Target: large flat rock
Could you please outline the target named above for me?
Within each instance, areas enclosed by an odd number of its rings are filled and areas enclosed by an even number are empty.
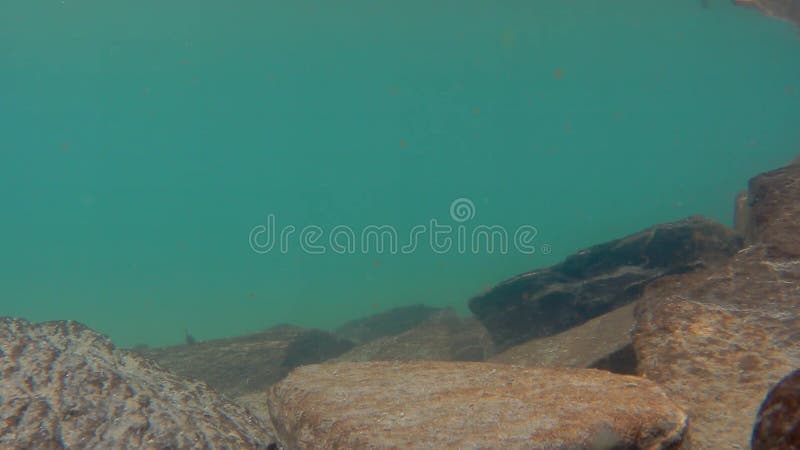
[[[742,238],[731,229],[713,221],[700,217],[691,217],[680,221],[659,225],[629,236],[595,246],[572,255],[560,264],[520,275],[499,284],[489,291],[470,300],[469,307],[488,330],[499,351],[535,338],[553,335],[632,302],[640,297],[647,284],[664,276],[691,271],[724,263],[742,247]]]
[[[617,373],[636,374],[636,360],[631,341],[630,332],[635,322],[633,311],[636,303],[631,303],[556,335],[535,339],[508,349],[489,358],[490,362],[502,363],[530,367],[547,367],[600,368]]]
[[[154,360],[164,367],[183,376],[204,381],[222,393],[233,397],[263,390],[282,378],[292,369],[303,364],[318,363],[340,355],[353,347],[353,343],[327,332],[291,326],[277,326],[261,332],[232,338],[205,341],[189,345],[182,345],[153,349],[139,350],[142,355]]]
[[[535,449],[608,449],[612,448],[681,449],[687,428],[687,416],[669,400],[658,386],[645,379],[597,370],[517,368],[500,364],[453,362],[369,362],[365,363],[333,363],[300,367],[271,388],[268,397],[269,410],[283,444],[292,449]]]
[[[33,324],[20,319],[0,318],[0,449],[19,449],[99,448],[104,449],[154,448],[213,448],[266,449],[275,440],[269,425],[252,415],[245,409],[224,399],[204,383],[190,381],[170,373],[135,354],[115,348],[109,339],[75,322],[64,321]]]

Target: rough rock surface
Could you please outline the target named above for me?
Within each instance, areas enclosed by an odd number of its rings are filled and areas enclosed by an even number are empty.
[[[788,372],[800,365],[800,283],[800,260],[765,260],[766,250],[750,246],[728,267],[666,279],[650,287],[637,312],[637,324],[632,335],[641,374],[662,385],[670,397],[691,415],[693,449],[747,448],[753,423],[761,400],[772,385]]]
[[[66,321],[34,324],[18,319],[0,318],[0,449],[115,448],[266,448],[274,441],[267,425],[240,406],[228,402],[205,384],[182,379],[133,353],[116,349],[110,340],[78,323]]]
[[[750,180],[747,198],[750,222],[747,226],[754,242],[760,242],[769,248],[771,255],[779,255],[795,257],[800,257],[800,160],[796,160],[794,164],[756,176]]]
[[[554,367],[599,368],[617,373],[628,374],[636,374],[636,361],[629,333],[634,324],[633,311],[636,303],[631,303],[556,335],[535,339],[508,349],[490,358],[489,362],[493,362],[530,367]]]
[[[753,431],[752,450],[788,450],[800,448],[800,368],[788,375],[774,387],[760,407],[755,427]]]
[[[362,344],[383,337],[398,335],[420,325],[440,313],[442,309],[420,304],[396,308],[367,317],[348,322],[336,329],[335,333],[339,336],[358,344]]]
[[[659,225],[624,238],[598,245],[572,255],[558,265],[517,276],[501,283],[489,291],[470,300],[469,305],[472,311],[487,328],[499,351],[538,337],[553,335],[636,300],[649,282],[667,275],[686,272],[723,263],[742,247],[742,238],[730,228],[701,217],[691,217],[680,221]]]
[[[248,393],[234,398],[235,403],[236,403],[247,408],[249,412],[267,424],[271,431],[273,436],[276,436],[268,408],[267,400],[269,390],[262,391]]]
[[[423,360],[456,361],[483,361],[493,353],[493,345],[490,337],[484,327],[474,318],[461,319],[453,309],[444,309],[418,326],[401,334],[380,338],[354,348],[348,352],[332,360],[340,362],[351,361],[400,361]]]
[[[797,23],[800,23],[800,0],[734,0],[735,4],[757,8],[765,14],[769,16],[777,17]]]
[[[323,331],[289,326],[278,326],[259,333],[225,339],[206,341],[189,345],[181,345],[156,349],[140,350],[141,354],[154,360],[164,367],[180,375],[204,381],[219,391],[232,397],[265,389],[285,376],[292,369],[300,365],[318,363],[340,355],[353,347],[353,343]]]
[[[520,368],[499,364],[454,362],[370,362],[311,365],[299,368],[271,388],[268,398],[269,409],[283,445],[293,449],[504,449],[577,449],[618,448],[681,449],[687,427],[687,416],[667,398],[659,387],[645,379],[588,369],[566,369]]]
[[[636,312],[636,326],[632,335],[641,373],[662,385],[670,397],[691,415],[693,449],[747,448],[753,423],[761,401],[769,390],[783,375],[800,366],[800,259],[796,258],[800,233],[800,166],[794,165],[758,176],[751,180],[748,198],[754,238],[762,241],[742,250],[724,266],[662,279],[650,286]]]

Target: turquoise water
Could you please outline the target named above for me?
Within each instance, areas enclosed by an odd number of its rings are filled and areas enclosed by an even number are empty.
[[[198,340],[240,334],[283,322],[329,328],[346,320],[404,304],[452,305],[464,311],[468,297],[511,275],[556,262],[576,250],[662,222],[700,213],[730,224],[733,197],[753,174],[782,165],[800,152],[800,39],[794,26],[724,2],[629,0],[613,2],[502,1],[384,2],[277,2],[6,0],[0,4],[0,226],[0,313],[36,320],[75,319],[106,333],[120,345],[180,343],[187,328]],[[472,201],[474,217],[464,225],[536,226],[535,254],[450,251],[440,255],[425,244],[412,253],[307,254],[295,243],[285,252],[256,253],[250,246],[250,232],[274,213],[277,225],[365,228],[369,225],[392,225],[405,237],[414,226],[434,220],[456,226],[449,207],[459,197]]]

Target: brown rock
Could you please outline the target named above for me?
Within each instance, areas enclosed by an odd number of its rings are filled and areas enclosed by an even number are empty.
[[[626,237],[591,247],[569,257],[562,263],[512,278],[497,285],[489,291],[470,300],[469,307],[489,331],[499,351],[535,338],[556,334],[639,299],[647,284],[663,276],[691,271],[724,263],[741,248],[742,238],[731,229],[708,219],[697,216],[676,222],[658,225]]]
[[[756,242],[761,242],[768,246],[772,254],[779,253],[787,256],[800,257],[800,162],[796,162],[788,166],[762,174],[750,180],[747,200],[750,211],[750,225],[752,240]]]
[[[673,400],[687,410],[691,417],[693,449],[747,448],[751,425],[764,395],[783,375],[800,365],[800,212],[800,165],[796,161],[789,166],[760,175],[750,180],[743,226],[753,244],[740,252],[724,266],[663,279],[649,286],[637,310],[633,341],[642,374],[662,385]],[[736,209],[742,210],[741,199]]]
[[[268,390],[255,392],[242,395],[233,399],[236,403],[245,407],[249,410],[248,411],[268,425],[269,429],[272,431],[272,435],[275,436],[276,434],[269,411],[267,402],[268,394]]]
[[[671,402],[655,384],[637,377],[616,375],[597,370],[516,368],[500,364],[453,362],[369,362],[313,365],[299,368],[271,388],[268,398],[269,409],[281,439],[287,447],[298,450],[311,449],[535,449],[569,448],[574,449],[680,449],[687,429],[686,415]]]
[[[663,386],[670,398],[687,411],[692,419],[692,449],[746,448],[759,403],[771,386],[786,373],[800,365],[800,260],[768,257],[769,251],[766,247],[750,247],[740,253],[728,266],[664,279],[649,287],[642,302],[636,310],[637,323],[632,335],[641,374]]]
[[[336,330],[337,335],[358,344],[362,344],[382,337],[395,336],[418,326],[440,313],[442,309],[420,304],[395,308],[377,314],[347,322]]]
[[[622,374],[636,374],[636,359],[631,344],[630,331],[634,324],[633,310],[636,302],[610,312],[556,335],[535,339],[513,347],[490,358],[488,361],[530,367],[550,367],[599,368]]]
[[[206,341],[189,345],[181,345],[156,349],[139,350],[141,354],[156,361],[164,367],[180,375],[204,381],[219,391],[232,397],[263,390],[282,378],[293,368],[305,364],[319,363],[344,353],[353,347],[352,343],[327,332],[290,326],[279,326],[258,333],[232,338]]]
[[[751,208],[749,203],[748,194],[746,191],[738,193],[735,200],[734,217],[734,229],[742,236],[743,236],[747,244],[752,244],[755,238],[755,233]]]
[[[116,448],[217,448],[266,449],[274,440],[266,424],[241,407],[225,400],[204,383],[189,381],[168,372],[135,354],[115,348],[109,339],[75,322],[65,321],[34,324],[18,319],[0,318],[0,449]]]
[[[800,368],[788,375],[773,388],[760,407],[755,427],[753,432],[752,445],[752,450],[785,450],[800,449]]]
[[[461,319],[453,309],[445,309],[422,324],[401,334],[380,338],[354,348],[348,352],[332,360],[339,362],[435,360],[444,361],[482,361],[492,354],[493,346],[491,339],[484,327],[474,318]]]

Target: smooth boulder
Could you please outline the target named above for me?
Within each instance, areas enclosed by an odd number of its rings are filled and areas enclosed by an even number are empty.
[[[365,363],[332,363],[300,367],[271,388],[267,396],[268,407],[280,439],[285,446],[296,450],[317,449],[524,449],[529,450],[562,448],[581,449],[637,448],[674,450],[683,448],[687,431],[687,417],[653,382],[637,377],[617,375],[599,370],[520,368],[499,364],[456,362],[369,362]]]

